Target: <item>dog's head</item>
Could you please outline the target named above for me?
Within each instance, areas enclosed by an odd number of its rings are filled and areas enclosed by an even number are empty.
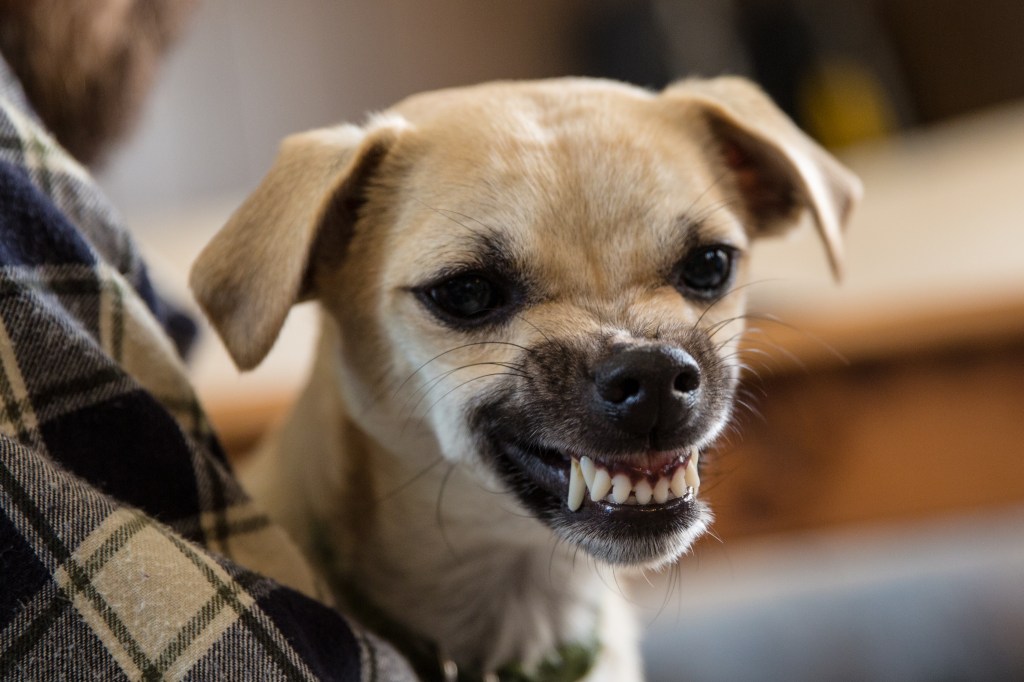
[[[581,80],[494,84],[415,96],[361,127],[348,125],[291,136],[264,181],[201,255],[191,279],[196,295],[240,367],[252,368],[268,353],[293,302],[317,297],[339,328],[338,377],[354,418],[370,436],[392,452],[418,459],[425,432],[447,459],[506,491],[559,536],[612,563],[657,564],[675,557],[707,526],[708,510],[696,497],[696,459],[728,423],[738,373],[737,344],[742,329],[748,245],[752,239],[787,228],[807,212],[819,230],[836,271],[840,263],[840,230],[860,190],[856,179],[793,126],[756,87],[737,79],[684,82],[656,94],[615,83]]]

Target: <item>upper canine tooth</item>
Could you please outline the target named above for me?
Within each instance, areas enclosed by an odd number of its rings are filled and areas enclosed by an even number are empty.
[[[700,479],[698,469],[698,453],[694,450],[685,469],[685,485],[693,489],[694,496],[699,491],[700,483]]]
[[[658,478],[653,490],[653,497],[656,503],[661,504],[665,503],[668,499],[669,495],[670,481],[668,477],[662,476]]]
[[[572,511],[578,510],[582,504],[586,488],[580,463],[573,457],[570,464],[570,477],[568,489],[568,497],[567,502],[568,508]]]
[[[642,505],[648,504],[652,498],[653,492],[651,485],[646,479],[641,479],[635,486],[634,491],[637,502]]]
[[[612,496],[615,502],[619,504],[625,503],[631,493],[632,484],[628,476],[624,474],[617,474],[612,478],[613,488]]]
[[[587,487],[592,488],[596,471],[596,467],[592,459],[587,456],[583,456],[579,461],[583,477]]]
[[[670,487],[673,494],[678,497],[684,497],[686,490],[686,468],[679,466],[675,471],[671,479]]]
[[[599,501],[607,495],[612,486],[611,478],[607,470],[603,468],[597,468],[590,488],[591,498],[594,501]]]

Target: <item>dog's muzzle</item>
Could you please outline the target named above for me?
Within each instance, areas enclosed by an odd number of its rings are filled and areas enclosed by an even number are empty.
[[[700,447],[727,417],[733,384],[720,362],[696,357],[675,344],[653,344],[611,346],[594,361],[579,362],[580,350],[557,345],[534,350],[528,363],[528,378],[507,386],[478,410],[476,420],[497,471],[525,506],[560,534],[600,558],[616,563],[647,563],[663,561],[680,553],[705,527],[710,517],[705,506],[698,500]]]
[[[571,511],[578,511],[587,492],[591,500],[630,505],[665,504],[669,499],[693,497],[699,488],[698,462],[699,452],[695,445],[664,451],[658,449],[661,441],[672,439],[674,434],[690,425],[694,407],[700,399],[701,371],[695,360],[683,350],[665,345],[620,348],[595,367],[591,410],[603,415],[629,436],[650,443],[651,449],[611,466],[587,455],[571,458],[567,505]]]

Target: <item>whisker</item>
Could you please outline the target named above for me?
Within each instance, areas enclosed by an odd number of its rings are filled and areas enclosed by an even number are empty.
[[[444,525],[442,505],[443,495],[448,482],[456,468],[456,464],[452,463],[444,475],[441,482],[435,506],[435,516],[441,538],[451,554],[453,558],[458,559],[459,556],[451,542]]]
[[[486,341],[478,341],[465,343],[446,350],[436,355],[423,363],[401,381],[395,389],[392,395],[393,400],[401,390],[409,381],[430,364],[447,355],[467,348],[486,345],[505,345],[513,347],[528,354],[533,354],[532,350],[522,345],[506,341],[492,340]],[[364,413],[368,411],[378,403],[384,396],[388,389],[382,388],[377,394],[373,396],[364,409]]]
[[[403,491],[410,486],[414,484],[424,476],[432,469],[444,461],[444,456],[438,456],[432,462],[408,479],[386,493],[382,496],[375,499],[374,504],[379,504],[387,501]]]
[[[673,595],[678,587],[681,583],[681,567],[678,561],[671,566],[670,575],[668,579],[664,597],[655,616],[657,619],[667,608]]]
[[[720,351],[726,346],[743,338],[745,335],[744,331],[741,331],[727,338],[715,347],[716,352]]]
[[[428,407],[424,412],[424,416],[433,410],[433,408],[445,398],[455,391],[467,385],[468,384],[481,379],[497,376],[508,376],[513,375],[507,372],[497,372],[495,373],[489,373],[477,376],[467,380],[461,383],[449,390],[428,406]]]
[[[471,221],[492,232],[497,232],[496,228],[483,222],[476,218],[467,214],[451,209],[435,209],[434,210],[453,220],[448,214],[452,214]],[[467,227],[462,223],[458,223],[464,227]]]
[[[742,198],[725,198],[719,201],[711,203],[706,206],[700,211],[691,217],[692,222],[696,224],[711,224],[713,220],[717,218],[717,215],[729,209],[744,205]]]
[[[768,347],[774,352],[786,358],[793,364],[805,372],[808,370],[806,363],[800,358],[782,344],[778,343],[765,332],[764,337],[757,342]],[[765,350],[756,348],[748,345],[743,351],[756,355],[758,350],[763,356],[777,361],[777,358],[773,356]]]
[[[726,208],[742,204],[743,200],[743,196],[736,196],[734,197],[727,197],[712,203],[705,207],[694,215],[690,216],[690,220],[695,223],[699,223],[704,222],[713,215]],[[690,204],[684,213],[689,214],[697,204],[713,189],[721,183],[724,179],[732,174],[732,170],[727,166],[723,166],[721,170],[712,180],[708,185]]]
[[[448,371],[441,375],[438,379],[443,379],[461,369],[477,366],[486,365],[495,365],[503,367],[511,370],[500,374],[510,376],[514,376],[525,380],[529,380],[529,376],[520,371],[506,367],[506,366],[496,362],[482,362],[480,363],[473,363],[461,366]],[[436,380],[431,380],[431,385],[427,390],[422,393],[417,401],[407,413],[407,417],[411,418],[419,406],[442,382]],[[486,374],[485,376],[492,376],[495,374]]]
[[[553,535],[553,541],[551,544],[551,552],[549,556],[548,569],[548,577],[549,585],[555,586],[556,585],[553,572],[556,553],[562,541],[561,537],[557,535]]]
[[[474,222],[491,232],[495,232],[494,228],[468,215],[449,209],[443,209],[434,207],[419,199],[414,198],[414,200],[421,205],[461,227],[471,234],[475,235],[479,234],[479,230],[475,230],[464,223],[452,217],[452,214]]]
[[[752,404],[740,398],[734,396],[734,404],[744,408],[753,416],[763,423],[767,422],[762,412]]]
[[[849,366],[851,362],[847,357],[834,346],[817,335],[812,333],[793,324],[785,321],[773,314],[754,312],[750,317],[759,321],[773,323],[798,334],[804,338],[813,342],[821,348],[827,351],[834,357],[845,365]]]
[[[727,166],[723,166],[718,174],[713,178],[711,183],[692,201],[687,209],[686,213],[688,213],[715,187],[726,177],[733,171]]]
[[[746,315],[742,314],[725,318],[717,323],[709,327],[706,331],[709,338],[713,339],[715,335],[730,324],[746,319]]]
[[[483,361],[479,362],[462,365],[446,371],[435,377],[433,377],[406,397],[400,412],[406,412],[407,415],[411,415],[422,401],[433,389],[436,385],[455,372],[465,369],[474,367],[490,365],[501,367],[508,369],[515,375],[525,379],[529,378],[522,370],[523,366],[515,363],[500,361]],[[419,400],[407,412],[405,409],[409,401],[420,394]]]
[[[532,350],[521,345],[511,342],[490,340],[488,341],[479,341],[462,344],[439,353],[422,364],[402,382],[396,389],[396,393],[418,373],[423,370],[426,366],[451,353],[471,347],[485,345],[507,345],[518,349],[527,353],[532,353]]]
[[[753,400],[768,398],[768,393],[760,376],[756,372],[748,375],[750,379],[741,383],[737,390],[740,393],[748,395]],[[758,396],[752,394],[756,389]]]
[[[529,325],[541,335],[547,342],[552,343],[552,339],[539,327],[527,318],[523,312],[517,312],[514,316]]]
[[[706,534],[715,540],[721,545],[725,545],[724,541],[717,533],[714,529],[709,527],[706,531]]]
[[[725,292],[721,295],[712,300],[702,312],[698,319],[694,324],[695,327],[700,325],[706,315],[717,305],[733,294],[750,288],[756,285],[766,284],[771,282],[780,281],[779,278],[763,278],[765,279],[753,280],[732,288]]]

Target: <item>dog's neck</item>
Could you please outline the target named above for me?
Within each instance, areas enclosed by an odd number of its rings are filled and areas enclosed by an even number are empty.
[[[371,528],[348,528],[342,513],[334,517],[335,529],[330,536],[348,533],[349,539],[347,555],[330,557],[325,568],[343,600],[349,597],[351,587],[378,610],[420,636],[429,637],[443,654],[471,670],[492,670],[515,660],[530,664],[548,658],[564,643],[590,643],[596,638],[596,625],[601,609],[600,584],[594,585],[585,560],[577,571],[561,552],[510,543],[506,537],[490,537],[486,528],[500,528],[508,519],[502,514],[486,513],[480,502],[493,504],[493,499],[479,500],[478,490],[455,469],[444,483],[427,474],[396,496],[383,495],[385,509],[379,509]]]
[[[443,653],[469,669],[492,670],[514,661],[528,667],[549,659],[564,645],[589,644],[606,637],[601,631],[608,623],[631,639],[631,621],[610,575],[602,576],[593,561],[554,539],[548,529],[520,509],[509,495],[487,489],[464,468],[448,464],[429,440],[418,443],[415,455],[386,451],[352,422],[330,367],[314,367],[314,377],[275,442],[263,451],[246,478],[254,493],[301,543],[334,585],[357,586],[361,598],[411,632],[429,636]],[[301,491],[301,496],[279,496],[281,490]],[[320,352],[319,358],[338,356]]]

